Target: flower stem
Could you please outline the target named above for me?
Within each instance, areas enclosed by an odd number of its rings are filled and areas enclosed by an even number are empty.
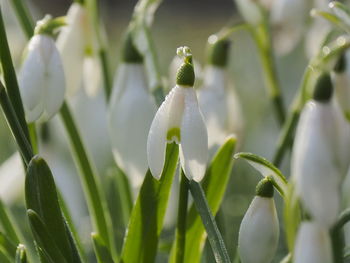
[[[190,179],[189,184],[189,188],[191,192],[196,208],[202,219],[202,221],[208,235],[208,239],[212,249],[215,259],[217,263],[229,263],[231,262],[226,248],[221,234],[218,229],[217,225],[208,205],[205,195],[202,188],[200,184]]]
[[[89,210],[91,215],[94,227],[112,253],[117,257],[117,254],[112,234],[110,230],[110,219],[106,204],[105,198],[103,196],[96,173],[91,163],[84,146],[67,103],[64,103],[60,112],[61,117],[69,138],[71,149],[74,155],[79,172]]]
[[[2,202],[0,199],[0,223],[2,227],[2,228],[5,232],[5,233],[15,244],[19,244],[21,239],[23,243],[23,238],[20,238],[20,231],[19,233],[18,228],[13,222],[15,221],[11,220],[11,219],[5,206]]]
[[[28,8],[26,7],[25,2],[24,0],[11,0],[12,5],[15,10],[15,14],[17,15],[17,18],[19,21],[27,38],[31,38],[32,34],[33,36],[34,28],[34,22],[32,18],[29,14],[28,12]]]
[[[273,54],[272,47],[269,30],[268,24],[265,20],[265,22],[253,29],[253,35],[258,48],[264,74],[265,82],[271,100],[275,111],[276,117],[280,125],[284,124],[285,116],[285,110],[282,96],[280,86],[278,81],[277,74]]]
[[[3,19],[1,9],[0,10],[0,57],[3,73],[5,85],[9,100],[10,100],[16,115],[19,123],[24,134],[29,143],[30,139],[28,127],[26,123],[25,117],[24,110],[15,71],[13,64],[9,47]]]
[[[112,89],[112,82],[111,77],[108,60],[107,57],[107,53],[106,48],[100,48],[99,52],[100,64],[101,62],[103,76],[104,82],[105,95],[107,103],[109,101]]]
[[[178,208],[177,225],[175,237],[175,261],[176,263],[180,263],[184,262],[185,251],[186,233],[186,220],[187,216],[188,198],[188,181],[182,169],[181,168],[180,180],[179,201]]]

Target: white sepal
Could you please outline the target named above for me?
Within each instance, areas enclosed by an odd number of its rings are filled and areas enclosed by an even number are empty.
[[[143,64],[127,64],[123,63],[119,67],[116,77],[117,79],[114,86],[110,108],[109,123],[110,134],[114,156],[117,162],[130,178],[132,184],[136,189],[142,182],[147,169],[147,156],[146,147],[148,132],[153,118],[156,111],[156,105],[154,99],[148,92],[147,83],[144,72]]]
[[[315,222],[305,222],[301,224],[299,229],[296,241],[294,253],[294,263],[332,263],[333,261],[331,245],[329,234],[329,230],[319,225]]]
[[[239,233],[238,248],[242,263],[270,263],[274,256],[277,248],[279,236],[279,223],[273,198],[255,196],[246,213],[241,223]]]
[[[148,137],[147,148],[148,162],[152,175],[159,180],[163,169],[165,158],[165,151],[166,143],[175,142],[180,144],[180,161],[187,177],[191,180],[200,181],[204,176],[206,164],[208,156],[208,150],[207,133],[203,118],[198,106],[197,98],[193,87],[185,87],[177,85],[171,90],[158,110],[153,120]]]
[[[22,66],[19,78],[19,85],[22,98],[26,115],[26,119],[28,123],[33,122],[37,120],[41,122],[49,120],[60,108],[64,100],[65,88],[65,77],[61,60],[59,53],[53,40],[50,36],[38,34],[32,37],[28,45],[27,55]]]
[[[83,84],[86,94],[90,97],[95,97],[97,93],[101,84],[101,78],[102,74],[100,64],[98,57],[93,55],[90,55],[85,57],[83,64]]]
[[[302,112],[296,133],[292,156],[291,172],[296,184],[296,189],[306,209],[311,215],[315,221],[326,227],[331,227],[337,217],[340,206],[340,197],[339,192],[340,184],[346,173],[349,163],[349,134],[349,127],[345,122],[341,114],[334,103],[330,102],[324,103],[311,101],[307,103]]]
[[[83,64],[84,56],[86,51],[88,40],[88,30],[89,24],[88,13],[85,7],[78,3],[73,3],[69,9],[67,14],[66,19],[67,26],[63,27],[57,39],[57,46],[59,50],[62,57],[65,73],[66,71],[67,95],[69,96],[74,95],[79,88],[81,87],[82,83],[82,76]]]
[[[203,114],[208,131],[208,140],[209,148],[221,146],[224,143],[228,135],[233,133],[237,136],[239,141],[241,141],[243,136],[243,130],[244,124],[242,116],[241,105],[233,87],[229,85],[227,73],[225,69],[220,67],[210,65],[205,68],[203,86],[198,91],[198,99],[200,108]]]

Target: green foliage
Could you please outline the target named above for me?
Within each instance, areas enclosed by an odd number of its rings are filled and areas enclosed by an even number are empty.
[[[91,236],[93,243],[94,249],[98,263],[112,263],[114,262],[110,253],[103,241],[97,233],[92,233]]]

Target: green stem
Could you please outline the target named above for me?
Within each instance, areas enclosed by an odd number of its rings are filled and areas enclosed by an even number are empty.
[[[15,139],[20,151],[26,165],[28,165],[30,161],[33,156],[33,152],[32,148],[27,139],[18,120],[17,116],[13,107],[7,95],[4,87],[2,83],[0,81],[0,103],[4,113],[7,122]]]
[[[19,244],[21,239],[22,241],[23,239],[24,238],[20,238],[20,231],[19,233],[18,228],[13,222],[15,221],[11,219],[9,214],[5,206],[0,199],[0,223],[4,232],[10,239],[12,241],[16,244]]]
[[[110,72],[109,65],[107,57],[107,52],[105,48],[100,48],[99,52],[99,56],[102,69],[103,76],[104,82],[104,86],[106,99],[107,103],[109,101],[112,89],[112,81]]]
[[[30,143],[30,139],[28,127],[26,123],[25,117],[24,110],[18,84],[15,70],[13,64],[7,38],[6,32],[2,15],[1,8],[0,11],[0,57],[6,89],[8,96],[15,111],[17,118],[25,136]]]
[[[190,179],[189,183],[189,187],[197,210],[201,217],[204,226],[208,235],[208,239],[212,249],[215,259],[217,263],[231,263],[230,259],[222,237],[217,226],[214,218],[210,210],[209,206],[202,188],[200,184]]]
[[[96,173],[90,161],[80,136],[67,103],[64,103],[60,111],[60,115],[68,135],[72,152],[73,152],[77,167],[78,167],[81,181],[89,210],[92,218],[94,228],[98,231],[95,231],[100,235],[106,245],[117,258],[117,253],[115,248],[112,234],[110,230],[110,219],[106,208],[106,202],[102,193]]]
[[[186,220],[187,216],[188,198],[188,181],[182,169],[181,168],[180,180],[179,201],[178,208],[177,225],[175,239],[175,262],[178,263],[183,263],[184,261],[185,252],[186,234]]]
[[[15,13],[27,38],[31,38],[34,32],[34,22],[31,16],[30,16],[28,8],[27,8],[24,0],[11,0],[12,5],[15,10]]]
[[[275,110],[276,117],[280,125],[284,124],[285,116],[285,110],[282,96],[280,86],[278,81],[276,69],[273,54],[272,47],[269,30],[267,21],[253,29],[253,35],[255,39],[259,53],[262,65],[262,69],[264,73],[265,83],[268,90],[269,95]]]

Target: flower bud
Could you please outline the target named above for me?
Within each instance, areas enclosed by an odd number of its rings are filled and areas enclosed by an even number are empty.
[[[331,244],[328,229],[322,227],[315,222],[303,222],[300,227],[297,235],[294,253],[294,263],[333,263]]]
[[[303,110],[297,127],[292,156],[291,172],[296,184],[296,190],[304,206],[314,220],[321,225],[325,227],[331,227],[337,218],[340,206],[340,197],[339,193],[340,183],[346,174],[349,163],[349,147],[350,143],[349,134],[349,125],[345,120],[339,110],[331,99],[332,89],[332,85],[328,74],[320,76],[315,89],[314,100],[307,103]]]
[[[45,33],[46,34],[35,34],[30,40],[27,49],[27,54],[21,68],[19,79],[19,85],[25,111],[26,119],[28,123],[39,121],[41,122],[49,120],[60,108],[64,100],[65,88],[65,77],[60,55],[53,39],[50,35]],[[50,23],[50,18],[46,17],[44,22]],[[38,23],[41,27],[43,22]]]
[[[278,243],[279,235],[279,223],[273,197],[273,186],[271,182],[268,178],[264,178],[257,186],[256,194],[245,215],[241,223],[239,234],[238,247],[239,253],[242,263],[270,263],[275,255]]]

